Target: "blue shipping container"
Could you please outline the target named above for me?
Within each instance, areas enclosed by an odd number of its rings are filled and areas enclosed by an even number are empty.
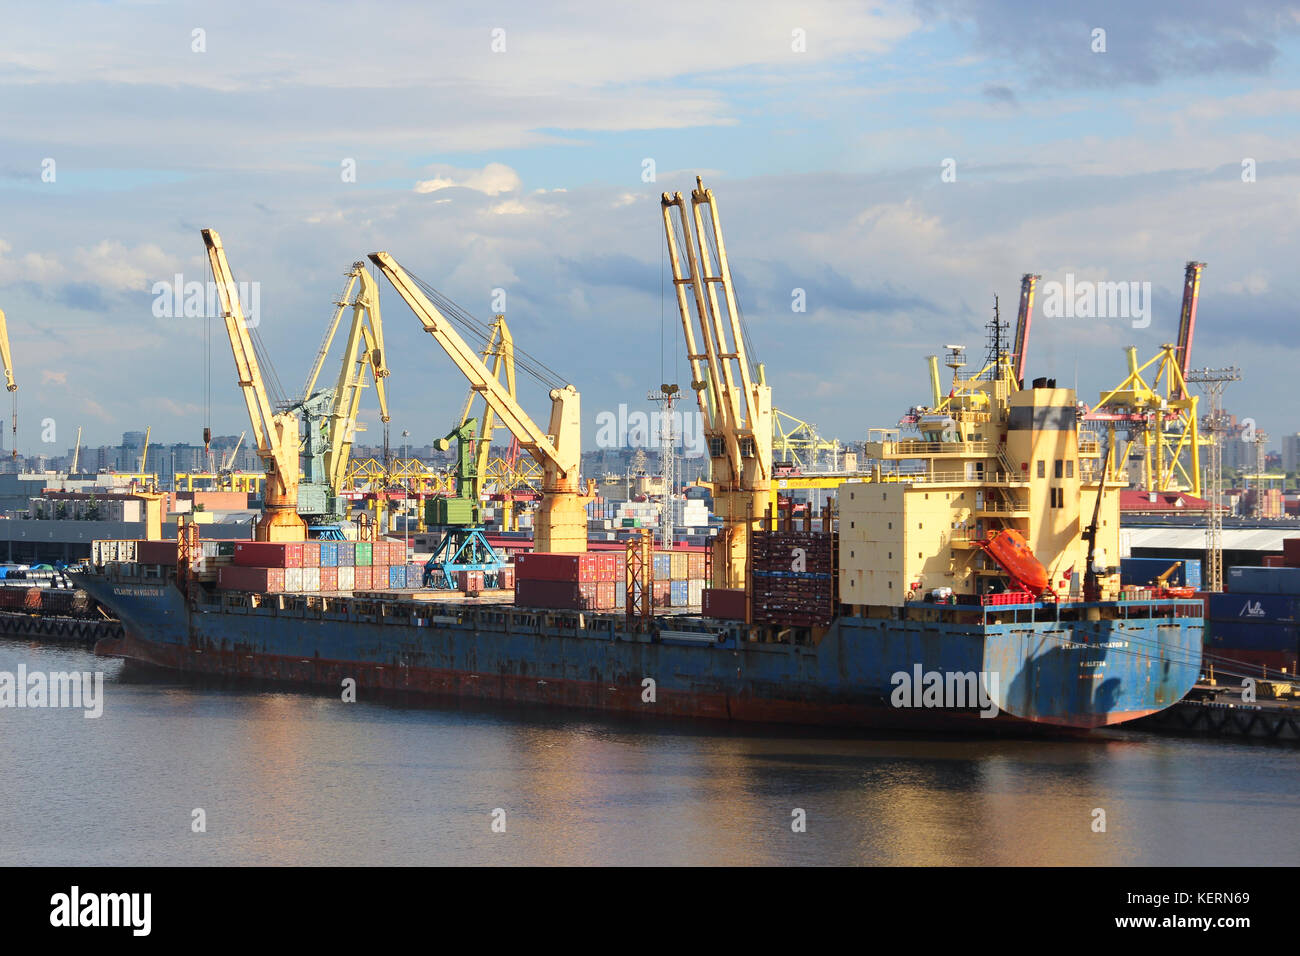
[[[1290,624],[1264,623],[1252,621],[1213,621],[1206,624],[1207,641],[1206,647],[1213,650],[1290,651],[1297,651],[1298,632],[1295,626]]]
[[[338,542],[332,542],[322,541],[320,547],[320,567],[334,567],[338,566]]]
[[[689,582],[684,580],[682,581],[672,581],[670,584],[670,606],[677,607],[686,607],[689,603]]]
[[[656,553],[653,557],[654,579],[661,581],[670,579],[671,575],[671,556],[667,554],[660,554]]]
[[[407,572],[406,565],[393,565],[389,567],[389,588],[395,588],[402,589],[406,588]]]
[[[1274,623],[1294,623],[1296,619],[1296,606],[1300,601],[1290,596],[1267,594],[1246,594],[1234,592],[1207,595],[1207,610],[1209,619],[1220,621],[1254,621]]]
[[[1199,590],[1202,586],[1203,579],[1202,574],[1202,559],[1189,559],[1184,561],[1184,573],[1185,585]]]
[[[1183,559],[1163,558],[1132,557],[1121,559],[1121,583],[1126,586],[1144,586],[1152,583],[1173,565],[1178,566],[1165,583],[1171,586],[1182,586],[1186,583],[1187,566],[1189,562]],[[1199,581],[1200,564],[1199,559],[1196,563],[1196,575]]]
[[[1279,568],[1243,566],[1229,568],[1227,578],[1227,590],[1234,593],[1284,595],[1300,596],[1300,568],[1283,567]]]

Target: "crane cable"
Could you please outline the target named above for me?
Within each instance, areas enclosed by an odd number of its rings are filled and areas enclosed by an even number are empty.
[[[491,338],[491,327],[464,310],[448,297],[410,271],[405,270],[412,280],[441,313],[482,346],[486,346]],[[534,356],[515,345],[513,349],[516,369],[524,372],[548,389],[562,388],[566,383],[565,379]]]

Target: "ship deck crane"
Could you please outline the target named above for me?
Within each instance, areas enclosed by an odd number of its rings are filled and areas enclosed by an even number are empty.
[[[297,512],[297,493],[299,481],[299,420],[293,411],[273,411],[238,296],[236,285],[219,236],[215,230],[205,228],[202,232],[236,368],[237,379],[247,406],[256,450],[266,469],[264,513],[255,526],[255,539],[261,541],[300,541],[306,538],[306,524]]]
[[[519,442],[542,467],[542,503],[536,519],[535,546],[538,551],[579,552],[587,551],[587,520],[585,505],[590,496],[580,486],[580,393],[570,384],[550,389],[552,408],[548,427],[544,431],[526,413],[455,330],[450,319],[426,296],[417,280],[410,275],[386,252],[375,252],[369,256],[430,333]]]
[[[12,359],[6,319],[4,311],[0,309],[0,357],[3,361],[6,388],[13,396],[11,419],[12,447],[12,458],[18,458],[17,439],[17,386],[14,375]]]
[[[773,430],[771,388],[766,384],[762,366],[751,368],[715,196],[697,176],[697,188],[691,192],[691,217],[681,193],[662,194],[661,207],[678,308],[683,327],[693,389],[696,393],[709,451],[715,509],[723,519],[723,530],[714,546],[713,587],[745,588],[749,530],[759,524],[771,499]],[[681,234],[680,245],[672,211],[676,208]],[[679,245],[686,249],[686,270],[682,266]],[[688,296],[689,288],[694,304],[694,321]]]

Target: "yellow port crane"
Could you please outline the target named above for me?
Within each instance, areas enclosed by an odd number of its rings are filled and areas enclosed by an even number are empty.
[[[366,387],[367,370],[374,381],[382,423],[390,422],[384,380],[390,374],[386,364],[377,286],[363,262],[357,261],[347,274],[348,280],[331,323],[319,349],[296,408],[307,423],[302,465],[305,477],[298,490],[299,513],[324,519],[343,516],[338,497],[345,487],[355,432],[359,430],[358,418],[362,388]],[[316,393],[315,388],[345,311],[350,307],[353,312],[337,382],[333,388]]]
[[[1098,404],[1086,414],[1084,419],[1107,433],[1108,471],[1125,472],[1130,456],[1141,448],[1142,473],[1139,487],[1148,492],[1189,491],[1193,496],[1202,496],[1200,450],[1210,441],[1199,433],[1198,398],[1188,392],[1187,383],[1204,262],[1188,261],[1185,268],[1184,289],[1177,342],[1162,344],[1157,355],[1139,365],[1136,347],[1126,347],[1128,375],[1118,386],[1101,394]],[[1117,432],[1125,434],[1123,440],[1118,439]]]
[[[745,588],[749,530],[761,521],[772,491],[772,456],[773,430],[771,388],[766,384],[762,366],[751,368],[714,193],[697,177],[697,187],[691,194],[692,217],[688,217],[682,193],[662,194],[661,207],[677,303],[684,331],[687,356],[708,445],[715,510],[723,518],[723,530],[714,546],[713,587]],[[672,211],[676,207],[688,266],[683,271]],[[686,290],[693,295],[698,334]],[[710,253],[709,237],[718,257],[715,264]]]
[[[375,252],[369,256],[470,383],[485,399],[491,409],[528,453],[542,466],[542,500],[535,524],[535,546],[536,550],[574,553],[587,551],[587,519],[585,506],[590,497],[580,486],[580,396],[572,384],[553,387],[549,393],[552,404],[549,426],[543,431],[526,413],[455,330],[451,322],[423,292],[420,284],[386,252]]]
[[[7,391],[13,394],[13,402],[11,418],[12,450],[12,458],[18,458],[17,441],[17,386],[14,375],[6,318],[4,311],[0,309],[0,358],[3,362]]]
[[[497,313],[492,324],[489,339],[481,354],[484,365],[491,359],[490,372],[494,380],[501,382],[503,373],[506,390],[511,400],[517,400],[513,338],[503,315]],[[474,448],[476,459],[473,493],[476,499],[481,500],[488,469],[491,443],[495,427],[495,413],[484,395],[484,408],[480,415],[474,416],[478,422]],[[475,399],[481,393],[471,384],[459,421],[462,428],[470,419]]]
[[[264,511],[255,528],[255,540],[288,542],[306,540],[306,525],[296,510],[299,478],[299,420],[293,412],[273,412],[239,299],[236,285],[219,236],[215,230],[205,228],[202,233],[235,363],[238,382],[246,402],[257,452],[266,468]]]

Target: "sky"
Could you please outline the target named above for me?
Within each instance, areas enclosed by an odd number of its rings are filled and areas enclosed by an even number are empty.
[[[286,397],[299,393],[352,263],[380,249],[481,320],[490,319],[499,289],[517,345],[581,391],[586,448],[601,412],[647,408],[646,391],[690,379],[665,253],[659,194],[690,191],[698,174],[715,192],[754,360],[764,363],[775,406],[849,442],[927,400],[926,357],[956,342],[980,358],[995,295],[1012,323],[1023,272],[1049,283],[1125,282],[1150,291],[1149,315],[1036,316],[1027,371],[1075,386],[1088,403],[1124,379],[1126,345],[1146,359],[1176,337],[1184,262],[1206,261],[1192,365],[1240,367],[1225,404],[1275,437],[1300,430],[1295,388],[1300,245],[1300,3],[1265,0],[1057,3],[1028,0],[904,0],[900,2],[607,4],[71,3],[10,1],[0,44],[0,309],[6,311],[18,386],[20,451],[63,455],[80,427],[91,446],[152,426],[154,442],[201,442],[203,427],[235,435],[249,426],[220,319],[158,315],[158,283],[207,280],[202,228],[220,232],[236,279],[258,287],[258,331]],[[446,434],[462,411],[467,383],[393,290],[381,279],[393,435],[421,444]],[[521,403],[542,424],[550,409],[542,387],[522,381]],[[378,442],[374,394],[366,394],[359,443]]]

